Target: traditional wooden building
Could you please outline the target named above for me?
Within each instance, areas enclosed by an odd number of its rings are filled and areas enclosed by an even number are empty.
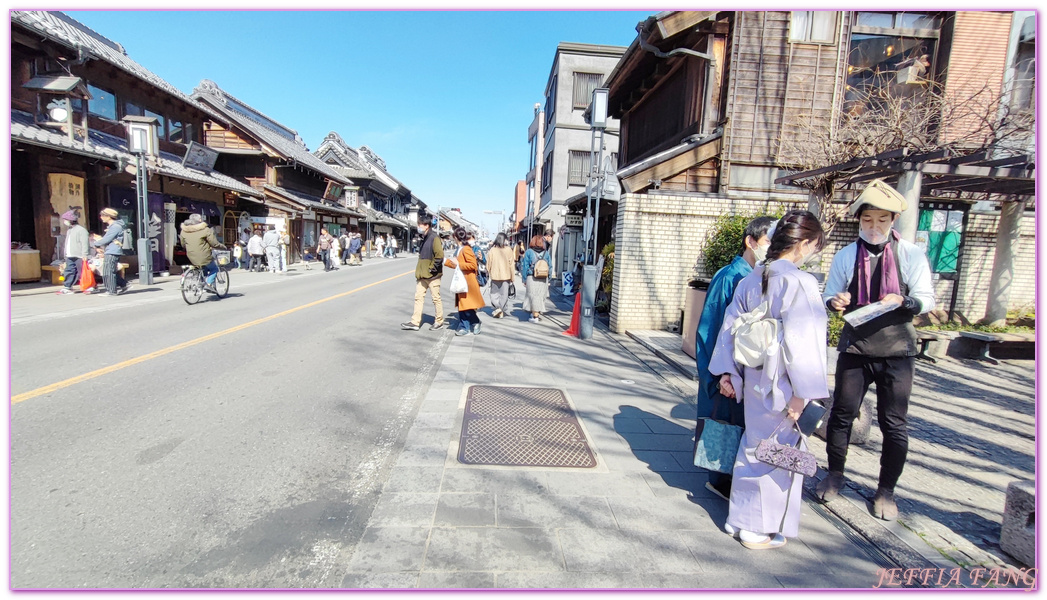
[[[98,234],[104,230],[97,216],[102,208],[114,207],[137,235],[139,214],[135,184],[135,156],[129,152],[125,117],[152,117],[157,140],[146,156],[149,223],[145,231],[152,240],[154,270],[170,269],[175,262],[178,215],[191,211],[203,213],[216,228],[221,224],[221,208],[228,203],[260,204],[262,193],[213,168],[184,159],[190,144],[202,143],[203,124],[214,116],[212,112],[130,58],[119,43],[109,40],[62,13],[49,11],[11,11],[11,229],[12,241],[26,244],[39,253],[39,261],[44,267],[61,258],[64,229],[59,216],[70,208],[80,212],[84,226]],[[138,259],[131,254],[124,259],[135,273]],[[33,279],[20,272],[12,278]]]
[[[388,172],[385,161],[366,146],[352,148],[335,132],[330,132],[313,154],[343,175],[352,179],[355,185],[347,189],[347,195],[351,195],[355,204],[365,215],[363,233],[368,241],[373,240],[375,234],[397,237],[401,248],[408,248],[411,240],[417,231],[417,214],[426,208],[426,204],[412,194],[410,190]]]
[[[301,257],[305,250],[315,247],[321,228],[325,227],[336,237],[343,229],[357,225],[364,215],[346,204],[344,190],[353,186],[353,182],[313,155],[297,132],[281,124],[223,90],[212,81],[204,79],[193,93],[193,98],[218,115],[206,121],[203,127],[203,136],[208,146],[220,153],[216,166],[263,194],[266,207],[263,213],[231,209],[224,214],[226,229],[243,231],[243,223],[271,224],[290,233],[292,241],[288,262],[293,262]]]
[[[954,98],[980,86],[997,95],[1015,87],[1015,97],[1027,97],[1021,82],[1008,84],[1005,76],[1020,61],[1022,20],[1009,12],[756,11],[667,11],[650,17],[638,30],[638,36],[608,77],[610,115],[621,120],[619,178],[624,189],[618,208],[614,286],[611,308],[612,330],[660,328],[679,322],[688,283],[695,271],[707,276],[701,249],[708,232],[721,214],[769,212],[816,205],[806,189],[788,185],[787,175],[796,171],[798,141],[832,134],[844,114],[861,114],[879,92],[889,97],[918,96],[933,83]],[[992,270],[991,248],[973,248],[973,235],[966,250],[981,257],[967,263],[971,280],[947,268],[935,273],[936,291],[946,305],[959,285],[959,310],[974,321],[986,301],[979,274]],[[1000,203],[989,198],[947,199],[931,188],[922,196],[916,186],[912,211],[937,223],[936,211],[972,212],[973,222],[998,218]],[[836,248],[855,239],[855,221],[842,219],[821,259],[826,268]],[[941,123],[941,136],[970,136],[974,124],[955,119]],[[1031,242],[1018,258],[1019,272],[1034,273]],[[831,200],[845,204],[863,185],[839,189]],[[1020,285],[1012,304],[1032,302],[1031,286]],[[974,218],[979,207],[988,211]]]

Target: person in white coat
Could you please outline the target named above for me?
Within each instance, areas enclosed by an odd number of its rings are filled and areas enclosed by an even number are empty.
[[[835,377],[834,400],[827,423],[827,448],[829,475],[816,487],[816,495],[825,502],[836,497],[843,484],[843,475],[852,425],[870,384],[876,385],[878,421],[883,437],[878,487],[873,499],[873,515],[884,520],[895,520],[898,514],[893,492],[906,462],[908,446],[907,413],[918,349],[913,317],[934,309],[935,301],[930,269],[924,251],[913,243],[903,239],[892,228],[901,213],[908,209],[905,197],[881,180],[873,180],[855,200],[849,211],[859,219],[859,239],[838,251],[833,259],[822,297],[829,309],[847,314],[872,304],[879,304],[887,311],[858,326],[846,324],[841,332]]]

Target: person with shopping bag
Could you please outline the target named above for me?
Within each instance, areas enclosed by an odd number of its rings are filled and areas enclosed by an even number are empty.
[[[480,286],[477,279],[479,264],[472,247],[475,242],[475,236],[460,226],[454,230],[453,235],[460,245],[457,255],[453,257],[448,257],[444,262],[445,266],[459,271],[453,277],[458,278],[460,273],[465,281],[465,290],[461,291],[460,283],[452,281],[451,292],[456,294],[456,302],[459,322],[456,335],[461,336],[470,333],[476,335],[480,334],[481,324],[476,311],[485,305]]]
[[[801,506],[803,474],[761,460],[760,446],[772,443],[777,448],[796,448],[801,442],[795,423],[811,400],[828,397],[826,366],[827,313],[821,299],[817,279],[799,268],[822,250],[826,237],[816,217],[808,211],[792,210],[777,222],[764,264],[758,265],[737,286],[723,321],[709,365],[709,373],[720,377],[720,393],[727,398],[742,397],[745,427],[736,457],[725,530],[749,549],[769,549],[784,546],[787,538],[798,537]]]

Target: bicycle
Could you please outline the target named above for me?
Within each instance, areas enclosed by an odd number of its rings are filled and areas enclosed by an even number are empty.
[[[202,268],[191,264],[186,267],[181,277],[180,288],[183,299],[187,304],[192,305],[200,301],[205,291],[213,293],[220,299],[228,294],[230,282],[229,274],[225,268],[230,262],[230,253],[226,251],[215,251],[214,259],[218,266],[218,270],[213,287],[208,285]]]

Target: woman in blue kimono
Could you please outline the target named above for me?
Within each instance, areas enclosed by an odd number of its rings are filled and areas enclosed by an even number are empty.
[[[807,211],[794,210],[787,213],[777,224],[765,261],[739,283],[725,317],[709,367],[711,374],[720,376],[720,393],[731,399],[741,392],[746,426],[735,462],[726,529],[730,534],[739,536],[742,544],[749,549],[779,548],[786,543],[786,538],[798,536],[803,476],[758,461],[754,453],[761,440],[774,437],[782,444],[797,445],[800,433],[792,426],[810,400],[828,397],[826,369],[827,315],[816,279],[799,268],[822,250],[826,237],[815,216]],[[780,321],[782,336],[779,350],[766,356],[763,368],[740,367],[734,360],[734,338],[730,327],[738,317],[759,307],[765,301],[769,302],[770,317]]]
[[[697,415],[700,424],[702,418],[711,418],[744,427],[744,415],[741,405],[734,400],[723,398],[719,392],[719,378],[709,373],[708,367],[726,311],[732,300],[737,284],[752,271],[754,266],[764,260],[770,243],[768,237],[769,230],[776,219],[766,216],[753,219],[744,230],[741,252],[731,263],[718,270],[710,282],[696,332],[696,365],[700,383],[697,398]],[[730,497],[731,475],[710,470],[706,488],[726,501]]]

